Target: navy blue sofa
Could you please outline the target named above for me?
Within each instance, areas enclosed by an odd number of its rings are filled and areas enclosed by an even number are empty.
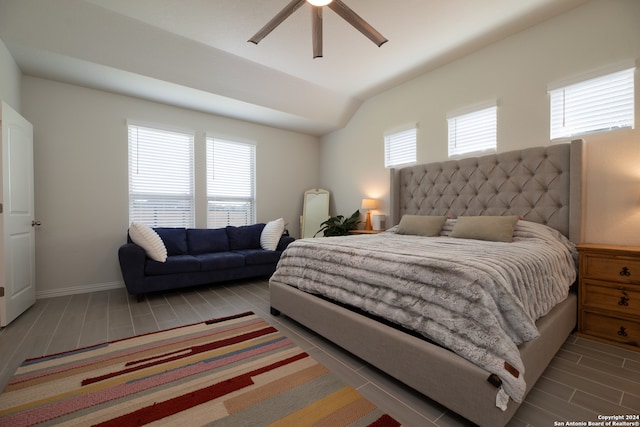
[[[150,259],[143,248],[137,245],[128,237],[127,242],[120,247],[118,253],[120,266],[125,285],[130,294],[137,295],[141,301],[143,294],[192,286],[247,278],[269,276],[274,272],[283,250],[295,239],[287,235],[282,236],[275,251],[261,249],[260,237],[265,224],[256,224],[247,226],[211,229],[153,228],[164,243],[167,250],[167,262],[160,262]]]

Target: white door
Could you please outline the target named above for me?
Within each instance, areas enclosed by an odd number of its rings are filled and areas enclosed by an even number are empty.
[[[35,301],[35,231],[34,208],[33,153],[33,126],[3,101],[1,105],[2,151],[2,168],[0,194],[1,211],[0,232],[2,239],[0,250],[0,326],[4,327],[32,305]]]

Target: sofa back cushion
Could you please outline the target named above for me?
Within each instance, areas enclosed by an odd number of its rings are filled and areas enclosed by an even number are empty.
[[[167,250],[167,256],[180,255],[184,255],[188,254],[187,237],[187,233],[185,228],[174,228],[160,227],[154,229],[163,241]]]
[[[218,229],[187,229],[187,236],[189,253],[193,255],[205,254],[205,253],[228,252],[230,248],[226,230],[223,227]]]
[[[261,249],[260,239],[262,231],[265,226],[264,222],[257,224],[237,227],[233,226],[227,226],[226,228],[229,244],[231,250],[254,249]]]

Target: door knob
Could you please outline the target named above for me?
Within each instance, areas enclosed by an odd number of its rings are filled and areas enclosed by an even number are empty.
[[[37,221],[33,220],[31,224],[32,228],[33,227],[41,226],[41,222],[39,221]]]

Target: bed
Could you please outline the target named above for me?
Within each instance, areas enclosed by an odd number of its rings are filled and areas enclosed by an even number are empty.
[[[518,360],[503,366],[512,376],[490,368],[457,354],[408,327],[402,318],[384,319],[368,306],[360,310],[355,303],[343,303],[336,293],[323,295],[317,283],[304,286],[300,279],[304,274],[303,256],[290,255],[304,250],[310,239],[302,239],[288,257],[299,270],[287,270],[286,251],[277,270],[270,280],[270,304],[274,314],[284,314],[309,328],[458,414],[481,426],[506,425],[523,399],[576,325],[577,299],[573,292],[558,298],[558,303],[541,309],[542,316],[533,325],[535,331],[522,332],[527,338],[514,349]],[[585,148],[582,140],[472,158],[414,166],[391,171],[391,224],[398,224],[404,215],[437,216],[445,217],[441,235],[431,240],[440,245],[464,240],[447,237],[459,216],[519,217],[523,228],[518,230],[540,229],[566,237],[567,242],[581,243],[583,235],[583,187],[585,167]],[[377,251],[397,246],[395,232],[386,232],[376,236],[356,236],[313,240],[325,246],[334,242],[333,253],[346,253],[342,262],[336,258],[336,265],[341,265],[339,275],[344,276],[353,264],[358,283],[367,282],[364,265]],[[315,277],[310,275],[308,282],[325,282],[328,288],[333,284],[330,276]],[[359,259],[353,250],[359,239],[367,252]],[[389,254],[391,263],[400,254]],[[406,249],[400,249],[406,255],[416,257]],[[514,249],[519,242],[514,232]],[[414,238],[413,246],[423,243]],[[516,321],[510,328],[519,327]],[[412,314],[404,316],[411,321]],[[358,272],[359,263],[364,268]]]

